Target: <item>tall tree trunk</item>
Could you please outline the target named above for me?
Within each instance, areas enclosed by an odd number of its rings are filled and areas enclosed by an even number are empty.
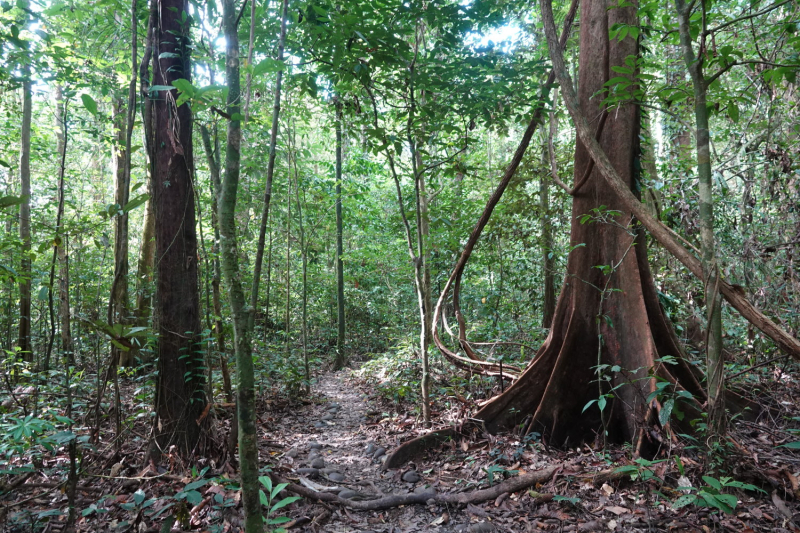
[[[115,218],[114,271],[109,306],[108,324],[112,326],[117,323],[124,324],[129,314],[128,291],[128,215],[124,212]],[[127,137],[128,111],[121,99],[115,99],[113,106],[115,143],[112,149],[112,158],[115,169],[115,202],[121,209],[127,205],[129,199],[130,183],[129,167],[126,163],[128,156],[126,149],[127,143]],[[130,358],[131,353],[112,346],[114,361],[120,366],[129,366],[132,362]]]
[[[291,214],[292,192],[292,185],[291,174],[287,174],[287,200],[286,205],[287,209],[286,228],[286,281],[285,320],[285,339],[284,354],[286,362],[288,365],[291,353],[290,346],[290,318],[291,290]]]
[[[258,305],[259,287],[269,215],[275,162],[281,101],[281,88],[283,71],[279,70],[276,76],[276,81],[270,140],[269,156],[262,214],[259,229],[259,237],[253,271],[253,281],[250,299],[250,306],[254,311]],[[286,32],[288,13],[288,0],[282,0],[282,6],[281,25],[278,46],[277,61],[282,63]],[[255,312],[251,312],[249,318],[251,331],[254,327]]]
[[[218,214],[218,199],[221,193],[220,167],[219,156],[219,146],[216,125],[214,125],[214,142],[212,146],[210,133],[205,126],[201,126],[201,132],[204,148],[206,152],[212,184],[212,224],[214,233],[212,293],[215,322],[214,327],[220,361],[220,367],[223,379],[223,390],[228,402],[233,402],[233,395],[229,370],[227,362],[224,327],[222,319],[222,307],[220,289],[221,277],[222,279],[220,260],[220,238]]]
[[[198,444],[204,424],[209,423],[201,415],[206,407],[204,362],[199,340],[201,330],[194,195],[191,181],[193,160],[191,110],[187,104],[176,107],[177,91],[153,91],[153,193],[157,266],[156,313],[158,372],[155,427],[156,445],[162,450],[174,443],[185,454],[192,453]],[[152,0],[157,2],[157,18],[153,34],[153,80],[155,86],[170,86],[175,79],[191,79],[188,0]]]
[[[31,183],[30,159],[31,151],[32,90],[30,57],[26,54],[21,67],[22,81],[22,116],[20,142],[19,177],[20,183],[20,193],[23,199],[19,209],[19,233],[21,244],[21,259],[19,281],[19,324],[17,345],[26,361],[33,362],[31,336],[31,211],[30,207]],[[26,11],[24,17],[27,22],[29,6],[29,0],[20,0],[20,7]]]
[[[65,198],[65,166],[67,139],[66,105],[63,100],[60,86],[56,86],[56,117],[59,124],[58,137],[60,160],[58,186],[58,210],[56,222],[56,246],[59,268],[59,311],[60,333],[60,349],[63,356],[68,365],[75,365],[71,329],[71,318],[69,288],[69,273],[68,238],[63,226],[63,218]]]
[[[550,207],[548,172],[543,171],[540,183],[540,199],[543,260],[542,264],[543,272],[543,288],[544,296],[543,300],[542,327],[551,328],[556,303],[552,229]],[[546,151],[549,156],[545,155],[545,169],[549,165],[551,172],[555,173],[557,167],[556,163],[555,140],[558,128],[557,114],[552,110],[549,115],[549,126]],[[557,103],[557,88],[553,93],[553,101]]]
[[[303,212],[300,193],[299,174],[297,163],[297,154],[296,145],[294,141],[295,133],[294,127],[291,133],[292,145],[291,159],[294,173],[295,183],[295,191],[297,207],[298,226],[302,261],[302,316],[301,331],[305,384],[305,389],[306,393],[310,392],[311,379],[307,348],[307,320],[308,316],[307,309],[308,297],[307,266],[308,260],[303,216]]]
[[[228,125],[226,159],[226,170],[220,198],[219,215],[221,242],[222,267],[228,291],[233,321],[236,358],[238,438],[240,465],[246,533],[262,533],[262,519],[257,477],[259,469],[256,426],[254,368],[251,350],[251,323],[248,316],[253,310],[248,310],[240,276],[235,221],[235,211],[239,178],[241,131],[240,120],[229,120]],[[223,0],[223,22],[227,44],[226,61],[226,73],[228,88],[227,113],[232,117],[239,113],[240,107],[239,55],[236,22],[236,13],[233,0]]]
[[[335,174],[336,183],[335,188],[336,236],[336,256],[335,265],[336,269],[337,305],[337,336],[336,355],[334,360],[333,369],[338,370],[344,367],[346,362],[345,345],[345,314],[343,262],[343,231],[342,208],[342,193],[341,189],[343,153],[342,126],[342,105],[337,96],[335,101],[336,117],[336,142],[335,149],[336,153]]]
[[[250,105],[251,97],[252,73],[252,66],[254,50],[254,46],[256,23],[256,16],[257,0],[251,0],[250,24],[247,60],[246,67],[251,67],[247,69],[246,80],[246,92],[243,113],[246,122],[249,118]]]
[[[715,249],[712,178],[709,133],[709,116],[706,97],[707,83],[703,71],[703,54],[696,57],[693,50],[689,19],[691,15],[690,11],[683,0],[675,0],[678,16],[680,40],[684,55],[685,63],[693,84],[696,128],[697,167],[699,182],[699,199],[701,254],[705,287],[705,301],[707,314],[706,355],[707,360],[708,426],[712,438],[717,442],[724,437],[726,430],[726,418],[724,396],[724,363],[722,351],[721,296],[719,289],[719,270]],[[699,0],[700,8],[702,12],[703,32],[705,32],[705,0]],[[701,50],[705,50],[705,33],[701,33]]]
[[[603,178],[595,167],[584,186],[573,197],[570,252],[567,265],[567,275],[558,301],[551,330],[533,362],[510,388],[484,406],[477,415],[492,429],[502,425],[518,424],[529,415],[528,429],[542,433],[551,444],[573,444],[596,435],[615,441],[634,441],[637,453],[655,446],[647,430],[662,414],[665,423],[670,418],[656,409],[674,399],[661,395],[654,404],[646,400],[655,389],[655,379],[648,372],[688,390],[699,401],[688,406],[696,412],[705,395],[687,363],[679,356],[682,352],[676,337],[659,304],[649,267],[642,233],[633,226],[634,219],[623,198]],[[609,29],[615,24],[637,25],[636,6],[611,9],[615,1],[582,2],[580,40],[579,101],[581,113],[598,121],[603,117],[601,98],[596,95],[612,75],[609,68],[623,64],[626,57],[637,54],[637,42],[631,38],[609,41]],[[599,140],[614,168],[630,190],[638,179],[637,168],[639,114],[636,106],[627,103],[608,116]],[[541,5],[548,42],[554,58],[554,69],[569,103],[571,87],[557,45],[550,1],[544,0]],[[581,133],[575,156],[575,181],[581,180],[591,161]],[[602,205],[608,209],[588,223],[580,224],[580,218]],[[670,368],[658,360],[669,355],[677,359]],[[601,377],[597,373],[603,368],[610,369]]]

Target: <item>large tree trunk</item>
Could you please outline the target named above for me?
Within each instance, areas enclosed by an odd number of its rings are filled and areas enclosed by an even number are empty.
[[[153,178],[152,182],[157,265],[155,320],[158,336],[158,379],[156,397],[156,442],[162,450],[174,443],[185,453],[192,452],[198,443],[202,426],[201,414],[206,406],[204,359],[199,345],[200,315],[194,195],[192,189],[192,116],[188,105],[175,106],[177,91],[153,91]],[[191,79],[189,25],[182,21],[188,19],[188,0],[154,0],[158,9],[154,31],[153,80],[156,86],[170,85],[176,79]]]
[[[640,450],[645,428],[654,413],[646,398],[655,389],[655,380],[647,374],[651,368],[660,377],[682,386],[702,401],[703,391],[683,359],[675,336],[660,307],[646,257],[646,248],[641,233],[633,229],[634,218],[595,168],[583,188],[573,197],[570,252],[565,280],[548,337],[532,364],[506,392],[481,408],[476,417],[484,420],[489,429],[521,422],[523,417],[531,414],[530,429],[544,434],[551,444],[562,445],[601,435],[615,441],[635,441]],[[603,113],[600,96],[594,96],[613,74],[609,67],[623,64],[626,57],[637,53],[637,42],[631,38],[609,41],[609,29],[614,23],[636,24],[636,7],[609,9],[615,2],[583,2],[581,20],[579,91],[581,110],[597,125]],[[635,105],[624,105],[609,115],[599,140],[614,168],[631,189],[637,180],[635,159],[638,155],[639,114]],[[581,180],[591,160],[582,142],[577,142],[575,158],[575,180]],[[668,356],[677,357],[677,364],[668,369],[657,359]],[[603,372],[609,380],[598,379],[599,365],[609,365]],[[581,218],[587,214],[594,218],[582,225]],[[601,401],[584,410],[587,404],[602,397]]]

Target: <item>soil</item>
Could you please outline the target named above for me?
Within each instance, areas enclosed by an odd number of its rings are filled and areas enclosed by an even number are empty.
[[[766,368],[756,389],[768,415],[756,421],[739,421],[732,427],[727,472],[716,476],[758,486],[759,490],[726,487],[721,492],[738,498],[734,512],[728,515],[706,505],[675,508],[674,503],[687,492],[678,485],[714,492],[701,475],[707,471],[701,447],[681,438],[662,437],[665,449],[651,461],[631,461],[631,448],[584,445],[557,450],[548,447],[534,434],[523,440],[513,432],[494,436],[473,427],[398,469],[384,470],[383,461],[399,444],[426,432],[409,406],[396,405],[377,395],[374,381],[349,370],[320,375],[309,396],[291,402],[267,391],[259,403],[260,454],[262,467],[291,482],[364,503],[385,496],[434,489],[438,495],[465,494],[556,465],[555,473],[540,485],[484,501],[459,506],[434,502],[364,512],[334,502],[318,503],[307,497],[280,507],[269,518],[286,518],[289,532],[458,533],[552,531],[565,532],[609,531],[628,532],[678,531],[800,532],[800,454],[784,444],[798,441],[795,400],[800,392],[798,381],[785,374],[776,378]],[[242,520],[235,466],[227,462],[224,447],[233,409],[223,403],[214,409],[216,433],[206,436],[217,451],[191,465],[168,453],[159,464],[147,463],[146,419],[130,427],[122,448],[116,453],[108,421],[99,445],[86,448],[76,501],[78,532],[127,531],[142,533],[181,531],[233,533],[241,531]],[[32,474],[1,477],[6,484],[23,481],[11,491],[0,490],[0,532],[64,531],[66,495],[59,489],[67,458],[64,448],[33,462],[36,469]],[[449,408],[439,404],[437,419],[448,425],[464,421],[471,407],[461,404]],[[135,412],[133,382],[123,385],[124,412]],[[271,505],[292,494],[286,489],[272,500]],[[178,520],[164,530],[165,518],[180,516]],[[18,457],[19,467],[32,462],[29,457]]]

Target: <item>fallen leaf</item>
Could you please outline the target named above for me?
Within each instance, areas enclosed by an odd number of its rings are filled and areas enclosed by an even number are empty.
[[[613,487],[612,487],[606,483],[604,483],[601,488],[605,493],[609,496],[613,495],[615,491]]]
[[[605,510],[613,513],[618,516],[625,513],[628,513],[632,512],[628,509],[623,507],[617,506],[610,506],[605,508]]]
[[[778,496],[777,491],[772,491],[772,500],[775,506],[782,515],[791,521],[793,516],[791,511],[788,508],[783,500]]]
[[[446,511],[438,518],[434,520],[429,524],[431,525],[443,525],[448,523],[449,521],[449,515]]]

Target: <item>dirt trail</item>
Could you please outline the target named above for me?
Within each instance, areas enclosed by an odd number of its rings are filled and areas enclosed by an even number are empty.
[[[294,478],[302,476],[312,483],[328,487],[340,487],[344,492],[336,491],[342,498],[367,499],[393,494],[403,494],[425,488],[435,479],[432,473],[418,472],[411,466],[395,471],[384,471],[381,466],[386,454],[396,445],[397,437],[389,435],[389,428],[372,421],[372,416],[381,415],[379,410],[357,387],[347,370],[325,374],[314,388],[320,403],[305,406],[285,415],[280,423],[288,449],[277,461],[281,471]],[[441,505],[420,505],[379,512],[362,512],[332,508],[331,518],[321,527],[308,526],[304,531],[398,533],[421,531],[442,532],[466,531],[469,526],[469,518],[465,515],[461,521],[449,519],[450,510]],[[445,513],[449,514],[445,524],[435,523]]]

